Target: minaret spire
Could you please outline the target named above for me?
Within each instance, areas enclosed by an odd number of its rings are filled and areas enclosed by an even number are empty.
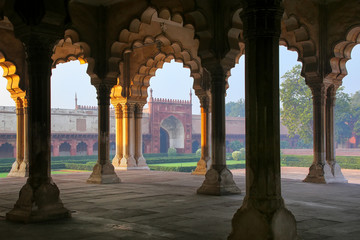
[[[75,109],[78,109],[78,105],[77,103],[78,97],[77,99],[77,94],[75,91]]]

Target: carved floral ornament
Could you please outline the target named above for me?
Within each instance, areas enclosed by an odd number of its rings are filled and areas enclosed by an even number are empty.
[[[185,68],[189,68],[194,81],[194,86],[201,79],[203,70],[201,66],[201,61],[197,54],[199,43],[198,39],[194,39],[194,28],[190,25],[183,25],[183,20],[180,14],[171,15],[169,11],[165,9],[158,12],[152,8],[148,8],[142,15],[140,19],[134,19],[131,23],[128,29],[125,29],[120,32],[118,41],[114,43],[111,48],[111,57],[109,61],[110,76],[118,76],[118,83],[112,90],[111,97],[113,102],[116,99],[130,99],[139,103],[146,103],[147,96],[147,89],[150,85],[150,78],[155,75],[156,70],[162,67],[164,63],[173,60],[183,63]],[[182,35],[181,40],[176,36]]]

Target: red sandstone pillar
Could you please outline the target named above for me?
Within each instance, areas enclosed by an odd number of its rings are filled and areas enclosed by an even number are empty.
[[[53,155],[54,157],[59,156],[59,148],[60,144],[58,140],[54,140],[53,145]]]
[[[89,156],[93,155],[93,143],[94,145],[93,141],[88,141],[86,142],[87,146],[87,155]]]
[[[75,141],[71,141],[70,144],[70,156],[76,156],[77,154],[77,142]]]

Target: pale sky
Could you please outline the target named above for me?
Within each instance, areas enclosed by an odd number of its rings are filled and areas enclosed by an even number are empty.
[[[85,105],[96,106],[97,104],[95,88],[90,83],[90,79],[86,72],[87,64],[81,65],[77,61],[64,64],[60,64],[53,70],[51,86],[52,90],[52,108],[61,108],[74,109],[74,96],[76,91],[78,98],[78,104]],[[193,80],[190,76],[190,70],[183,68],[181,63],[174,63],[165,63],[162,69],[157,70],[156,75],[150,81],[150,86],[153,90],[153,96],[159,98],[167,98],[189,100],[189,92],[193,84]],[[244,57],[241,58],[239,62],[231,71],[231,76],[229,79],[229,88],[227,92],[226,102],[232,101],[236,101],[241,98],[244,98]],[[353,59],[347,62],[348,75],[343,79],[343,84],[347,93],[353,93],[360,90],[360,82],[359,78],[360,74],[360,47],[356,45],[352,52]],[[280,77],[293,67],[297,63],[297,52],[288,51],[285,47],[280,47]],[[13,106],[15,105],[9,93],[6,89],[6,80],[0,77],[0,106]],[[193,114],[200,114],[200,109],[198,99],[193,92]],[[2,70],[0,66],[0,73],[2,76]]]

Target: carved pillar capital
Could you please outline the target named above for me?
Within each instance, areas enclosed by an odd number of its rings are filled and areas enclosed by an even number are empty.
[[[115,106],[114,104],[115,114],[115,118],[117,119],[121,119],[123,117],[123,113],[121,104],[116,104]]]
[[[111,87],[109,85],[100,83],[102,84],[100,84],[95,86],[97,91],[97,95],[98,105],[107,106],[111,105],[110,104],[110,95]]]
[[[123,117],[126,118],[132,118],[134,116],[135,104],[126,102],[122,104],[123,113]]]
[[[202,96],[199,97],[200,102],[200,106],[202,110],[203,111],[207,113],[211,112],[210,111],[210,97],[206,95]]]
[[[327,85],[324,83],[307,83],[307,84],[310,88],[312,92],[313,98],[313,104],[316,105],[320,105],[324,106],[326,104],[326,100],[328,85]]]
[[[281,20],[284,10],[282,6],[281,1],[266,1],[266,4],[256,1],[249,0],[245,2],[244,7],[244,11],[241,12],[240,16],[243,22],[244,30],[244,39],[248,39],[258,37],[279,37],[281,32]]]
[[[135,118],[142,118],[143,110],[143,108],[144,104],[138,103],[136,104],[135,105]]]

